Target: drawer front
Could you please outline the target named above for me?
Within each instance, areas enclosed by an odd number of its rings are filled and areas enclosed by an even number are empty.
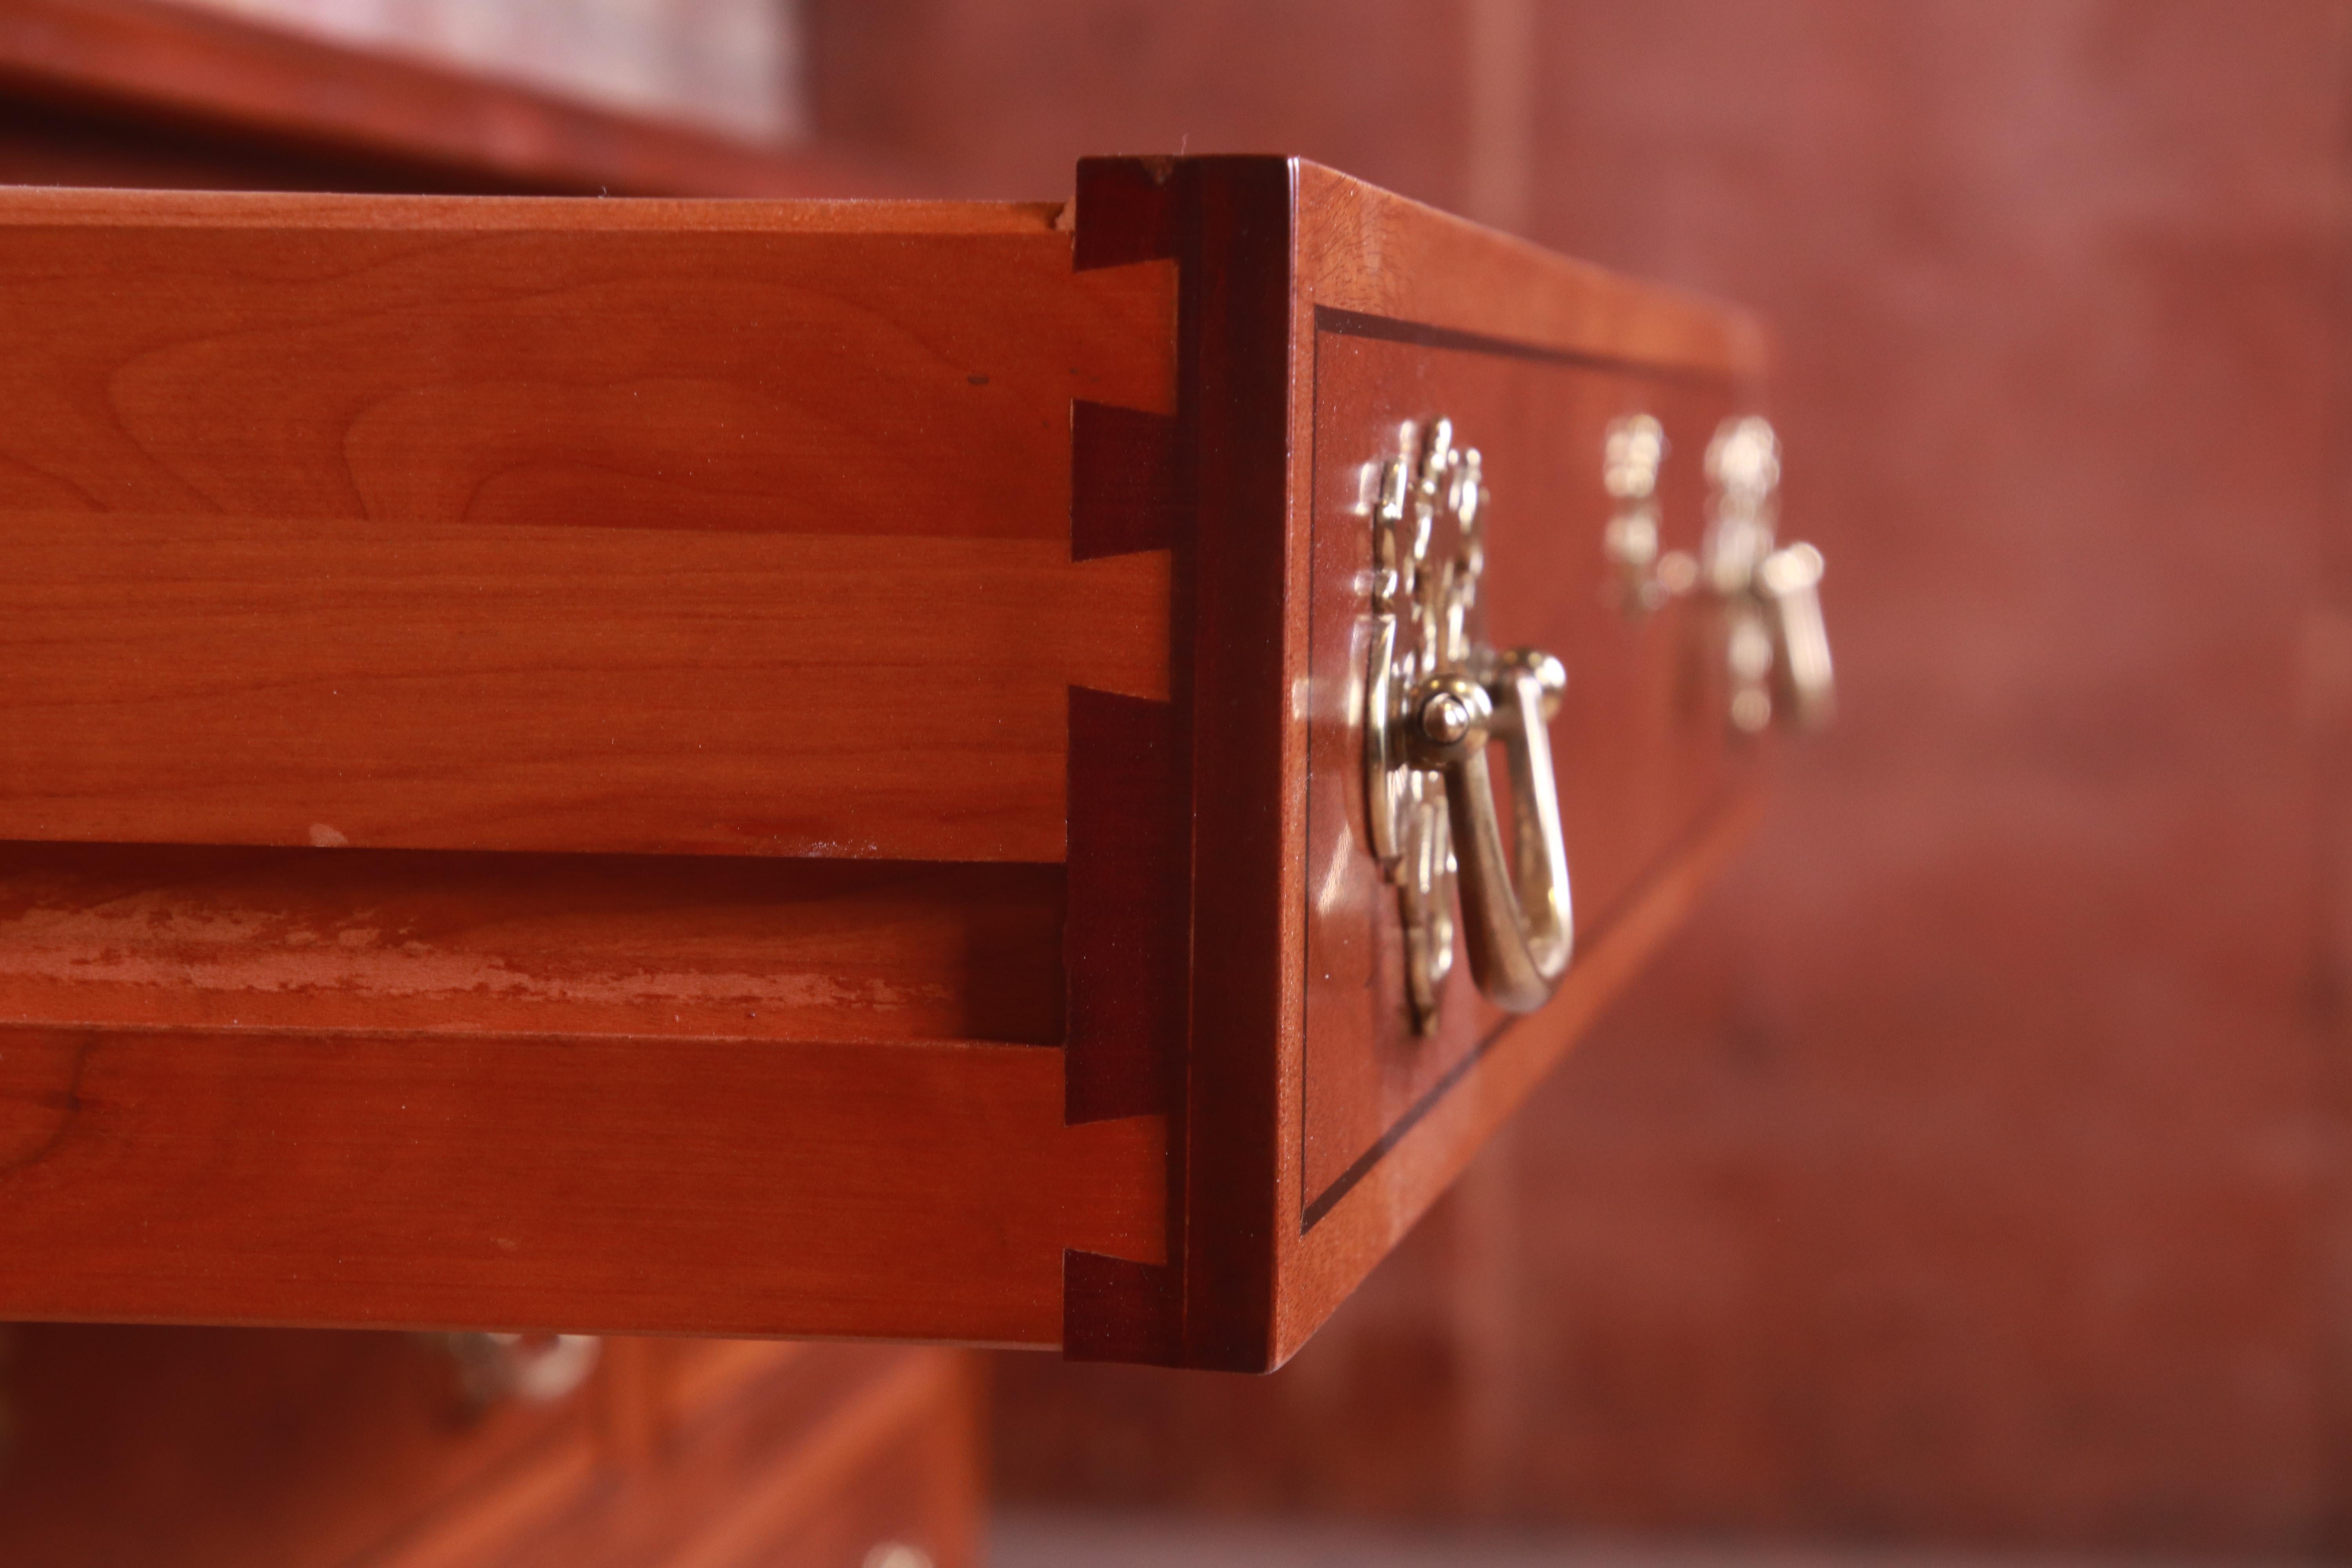
[[[1456,952],[1432,1031],[1417,1029],[1403,972],[1408,963],[1398,880],[1383,873],[1370,839],[1364,709],[1373,633],[1374,512],[1386,464],[1425,441],[1434,418],[1449,418],[1456,444],[1479,451],[1486,493],[1477,517],[1486,557],[1470,633],[1493,648],[1540,647],[1564,661],[1569,683],[1549,731],[1580,947],[1597,950],[1684,844],[1722,804],[1735,767],[1707,616],[1688,598],[1627,614],[1603,547],[1612,506],[1603,484],[1603,453],[1611,424],[1647,415],[1664,424],[1670,446],[1658,496],[1664,548],[1698,552],[1706,503],[1701,455],[1738,394],[1721,380],[1643,368],[1354,312],[1318,311],[1312,365],[1315,442],[1308,536],[1312,572],[1307,660],[1304,1045],[1299,1124],[1300,1228],[1311,1232],[1520,1019],[1481,995],[1465,952]]]
[[[1094,237],[1105,258],[1171,253],[1181,259],[1181,416],[1195,531],[1178,559],[1180,701],[1189,721],[1190,942],[1179,1193],[1175,1355],[1188,1363],[1255,1369],[1280,1363],[1383,1257],[1662,937],[1742,824],[1747,753],[1726,736],[1719,620],[1699,598],[1629,619],[1613,601],[1602,453],[1612,421],[1647,414],[1675,447],[1658,497],[1666,549],[1692,552],[1708,504],[1698,465],[1720,420],[1757,406],[1762,336],[1739,312],[1612,277],[1300,162],[1208,159],[1081,165],[1080,255],[1088,250],[1090,215],[1110,215],[1122,244]],[[1517,732],[1547,737],[1559,771],[1554,795],[1528,795],[1530,823],[1557,807],[1580,928],[1572,963],[1549,942],[1537,981],[1486,988],[1523,1011],[1505,1014],[1471,984],[1471,944],[1426,1009],[1411,1007],[1398,889],[1368,808],[1367,728],[1381,580],[1373,525],[1390,499],[1390,460],[1426,451],[1441,418],[1492,480],[1473,641],[1545,649],[1567,668],[1564,700]],[[1534,679],[1517,685],[1463,649],[1448,656],[1476,706],[1540,707]],[[1473,821],[1466,786],[1445,814],[1459,850],[1481,830],[1506,863],[1510,802]],[[1508,748],[1463,745],[1445,761],[1466,778]]]
[[[1658,938],[1725,839],[1736,775],[1701,618],[1679,607],[1630,621],[1608,603],[1599,450],[1611,420],[1646,412],[1667,426],[1666,543],[1691,546],[1706,432],[1754,400],[1756,336],[1735,313],[1600,274],[1305,164],[1264,158],[1088,163],[1076,207],[623,204],[1,192],[0,542],[14,563],[0,602],[0,1316],[904,1338],[1061,1346],[1076,1354],[1259,1369],[1286,1357],[1411,1224]],[[1404,436],[1444,416],[1481,452],[1495,490],[1477,633],[1558,654],[1571,678],[1550,738],[1582,939],[1554,1001],[1510,1023],[1455,973],[1426,1033],[1404,1011],[1396,893],[1367,851],[1364,722],[1370,484]]]
[[[1166,1135],[1155,1104],[1073,1125],[1063,1065],[1072,694],[1164,708],[1170,677],[1170,551],[1073,549],[1079,431],[1164,427],[1174,405],[1174,268],[1165,260],[1079,270],[1058,205],[540,201],[18,190],[0,191],[0,1318],[852,1335],[1057,1345],[1068,1252],[1156,1264],[1164,1254]]]

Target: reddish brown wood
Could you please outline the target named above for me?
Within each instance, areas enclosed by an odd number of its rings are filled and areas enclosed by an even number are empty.
[[[1073,1123],[1121,1116],[1166,1115],[1179,1093],[1185,1025],[1183,966],[1187,909],[1180,844],[1183,799],[1172,706],[1166,702],[1078,689],[1070,691],[1069,726],[1071,760],[1066,951],[1067,977],[1066,1115]]]
[[[0,94],[18,101],[30,122],[0,149],[35,165],[23,173],[95,184],[128,184],[111,171],[143,167],[162,184],[331,189],[467,189],[656,195],[813,196],[903,194],[911,183],[903,171],[833,152],[788,152],[624,113],[411,58],[362,50],[160,0],[16,0],[0,17]]]
[[[310,850],[233,847],[0,843],[0,1019],[17,1024],[383,1030],[835,1041],[967,1039],[1052,1046],[1063,1038],[1063,868],[1039,865]]]
[[[1271,1316],[1273,1278],[1264,1264],[1278,1199],[1272,1150],[1263,1136],[1278,1092],[1280,1022],[1297,964],[1283,893],[1297,879],[1286,860],[1295,840],[1287,725],[1286,602],[1301,580],[1288,557],[1286,388],[1291,368],[1290,164],[1256,158],[1183,163],[1171,185],[1182,237],[1185,447],[1196,530],[1179,573],[1190,591],[1190,711],[1194,934],[1184,1134],[1183,1357],[1194,1365],[1270,1365],[1261,1349]]]
[[[1136,256],[1173,241],[1181,261],[1182,441],[1196,532],[1178,548],[1178,593],[1191,648],[1185,704],[1192,781],[1192,1019],[1183,1121],[1182,1359],[1198,1365],[1278,1365],[1415,1218],[1576,1026],[1623,977],[1706,859],[1718,728],[1694,705],[1674,711],[1674,633],[1654,630],[1633,655],[1612,646],[1588,563],[1565,559],[1553,530],[1562,506],[1591,518],[1599,423],[1626,403],[1628,376],[1715,387],[1678,419],[1678,436],[1701,447],[1711,412],[1745,399],[1762,365],[1762,337],[1747,319],[1568,262],[1311,166],[1274,159],[1212,159],[1082,164],[1078,210],[1081,255]],[[1594,757],[1589,776],[1570,771],[1568,818],[1591,852],[1597,917],[1576,976],[1538,1019],[1500,1034],[1465,994],[1439,1045],[1413,1050],[1384,1022],[1402,1004],[1398,979],[1338,981],[1313,1124],[1307,1111],[1310,978],[1329,973],[1318,936],[1367,951],[1384,918],[1362,859],[1329,865],[1360,805],[1347,784],[1361,753],[1348,711],[1360,657],[1346,654],[1365,564],[1332,532],[1338,554],[1316,552],[1316,497],[1373,455],[1360,449],[1383,422],[1433,414],[1444,396],[1503,426],[1496,473],[1529,519],[1519,548],[1533,556],[1497,595],[1496,625],[1535,637],[1565,633],[1582,684],[1559,731],[1564,748]],[[1327,402],[1318,403],[1318,310],[1356,321]],[[1318,603],[1341,648],[1314,664]],[[1322,850],[1310,839],[1307,801],[1320,787],[1326,808]]]
[[[1081,400],[1072,405],[1072,558],[1085,560],[1127,552],[1169,549],[1185,528],[1176,426],[1171,416]]]
[[[1755,406],[1768,349],[1760,328],[1739,311],[1620,279],[1317,167],[1300,167],[1294,343],[1315,343],[1315,358],[1295,352],[1289,408],[1295,446],[1289,523],[1303,555],[1312,555],[1319,521],[1350,530],[1349,482],[1380,425],[1457,409],[1496,435],[1489,624],[1496,643],[1543,643],[1569,659],[1572,690],[1551,731],[1581,923],[1576,964],[1543,1012],[1514,1019],[1483,1005],[1457,973],[1434,1052],[1413,1048],[1358,1010],[1365,994],[1302,989],[1340,1005],[1323,1070],[1310,1079],[1322,1031],[1303,1007],[1299,1049],[1284,1074],[1275,1362],[1290,1355],[1391,1247],[1675,922],[1743,826],[1739,774],[1726,768],[1722,705],[1708,688],[1678,689],[1705,660],[1706,629],[1689,613],[1635,628],[1619,624],[1600,575],[1600,433],[1609,416],[1643,405],[1667,418],[1683,454],[1665,494],[1689,546],[1700,501],[1693,462],[1721,413]],[[1332,749],[1306,762],[1307,790],[1355,824],[1345,802],[1360,770],[1360,742],[1343,715],[1309,700]],[[1309,609],[1333,590],[1355,598],[1360,568],[1349,549],[1295,603],[1290,637],[1316,647]],[[1317,925],[1337,869],[1304,843],[1300,868],[1323,878],[1307,926]],[[1311,689],[1350,679],[1353,658],[1318,668],[1308,654]],[[1345,1134],[1310,1115],[1310,1096],[1338,1108]],[[1368,892],[1363,848],[1354,848],[1351,882]],[[1308,937],[1307,972],[1327,974]],[[1402,985],[1387,980],[1389,1018]]]
[[[1342,700],[1307,701],[1307,795],[1327,808],[1302,824],[1300,879],[1293,891],[1308,933],[1295,1077],[1286,1071],[1277,1282],[1273,1361],[1288,1356],[1403,1235],[1688,905],[1746,817],[1726,752],[1722,701],[1706,687],[1679,690],[1710,635],[1695,609],[1633,628],[1620,622],[1601,578],[1601,435],[1608,416],[1644,406],[1666,418],[1683,453],[1668,490],[1685,545],[1694,544],[1701,499],[1692,465],[1721,414],[1754,405],[1766,354],[1761,331],[1740,312],[1619,279],[1316,167],[1299,173],[1294,340],[1292,539],[1311,558],[1321,524],[1341,542],[1360,530],[1349,488],[1377,456],[1380,426],[1457,410],[1465,441],[1492,436],[1491,586],[1481,597],[1496,646],[1545,645],[1568,660],[1573,689],[1551,731],[1580,916],[1578,958],[1557,996],[1524,1020],[1486,1006],[1458,964],[1438,1040],[1416,1047],[1393,1030],[1401,981],[1388,980],[1377,1016],[1338,979],[1318,940],[1359,931],[1337,889],[1350,885],[1379,907],[1361,840],[1360,733]],[[1357,678],[1355,650],[1317,662],[1316,596],[1293,605],[1291,655],[1314,692],[1344,692]],[[1360,593],[1352,550],[1312,582]],[[1330,749],[1312,749],[1318,721]]]
[[[1164,1133],[1154,1117],[1065,1125],[1061,1053],[1030,1047],[427,1032],[139,1028],[112,1025],[0,1029],[0,1245],[27,1262],[6,1278],[5,1306],[14,1319],[410,1326],[551,1326],[591,1331],[781,1332],[1055,1345],[1062,1340],[1062,1253],[1073,1247],[1154,1262],[1164,1257]]]
[[[1572,685],[1550,730],[1581,945],[1590,951],[1727,790],[1752,746],[1731,746],[1712,608],[1685,599],[1640,620],[1620,613],[1601,542],[1610,510],[1599,461],[1610,419],[1643,411],[1663,419],[1673,448],[1660,501],[1667,547],[1698,551],[1704,509],[1701,454],[1739,391],[1723,381],[1683,379],[1606,360],[1536,354],[1467,337],[1413,342],[1388,318],[1326,311],[1318,314],[1311,368],[1317,447],[1307,535],[1313,571],[1306,681],[1321,698],[1308,714],[1305,885],[1316,890],[1309,916],[1298,1122],[1303,1227],[1311,1233],[1385,1153],[1403,1125],[1427,1110],[1513,1020],[1478,997],[1465,965],[1454,972],[1449,1018],[1435,1039],[1417,1038],[1395,1005],[1402,947],[1395,892],[1365,850],[1360,725],[1348,705],[1365,659],[1368,631],[1361,595],[1347,590],[1372,569],[1362,494],[1368,473],[1396,449],[1399,425],[1442,409],[1482,451],[1497,489],[1482,522],[1494,571],[1480,591],[1481,637],[1493,647],[1543,647],[1567,662]]]
[[[1171,395],[1166,268],[1070,269],[1070,241],[1040,208],[706,205],[17,193],[0,200],[0,277],[20,306],[0,330],[0,538],[18,563],[0,610],[13,683],[0,763],[0,837],[1058,860],[1063,851],[1064,692],[1071,683],[1147,697],[1165,692],[1165,557],[1069,561],[1069,408],[1073,396],[1163,408]]]
[[[0,198],[0,277],[24,309],[0,327],[0,531],[16,566],[0,595],[0,1248],[33,1259],[0,1287],[12,1315],[875,1335],[1063,1344],[1076,1352],[1251,1368],[1276,1364],[1387,1249],[1654,937],[1716,844],[1721,733],[1704,700],[1675,706],[1673,624],[1630,635],[1596,602],[1593,446],[1609,413],[1666,395],[1686,460],[1757,368],[1758,335],[1738,317],[1564,262],[1301,163],[1253,158],[1087,165],[1075,226],[1047,207],[179,197],[26,192]],[[1560,646],[1580,683],[1558,728],[1591,939],[1562,999],[1508,1032],[1468,999],[1433,1047],[1399,1037],[1395,975],[1366,962],[1388,920],[1355,839],[1354,626],[1365,567],[1343,492],[1378,433],[1441,398],[1488,430],[1504,504],[1494,629]]]

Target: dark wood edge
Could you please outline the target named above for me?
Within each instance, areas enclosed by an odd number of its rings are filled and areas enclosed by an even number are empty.
[[[1286,767],[1286,602],[1294,163],[1275,157],[1082,160],[1077,174],[1076,256],[1081,267],[1172,257],[1179,262],[1179,365],[1173,691],[1182,765],[1189,951],[1182,1095],[1171,1110],[1171,1251],[1177,1332],[1155,1345],[1128,1334],[1125,1349],[1182,1365],[1254,1371],[1272,1365],[1278,1214],[1278,1096],[1288,1016],[1289,880],[1297,830],[1282,801]],[[1094,1269],[1087,1283],[1098,1295],[1108,1282]]]
[[[1065,1255],[1063,1351],[1069,1360],[1182,1363],[1181,1242],[1186,1198],[1184,1062],[1192,888],[1189,866],[1192,756],[1189,479],[1181,419],[1078,401],[1072,408],[1071,551],[1074,560],[1160,548],[1171,552],[1171,696],[1164,703],[1071,691],[1069,898],[1065,943],[1070,1026],[1066,1060],[1067,1120],[1156,1113],[1166,1117],[1169,1262],[1150,1265],[1074,1251]],[[1167,161],[1087,160],[1077,169],[1072,266],[1078,270],[1176,258]]]
[[[825,196],[915,195],[916,182],[902,173],[848,155],[770,149],[695,128],[595,108],[557,95],[422,61],[364,50],[156,0],[15,0],[0,12],[0,93],[80,112],[281,152],[332,154],[386,171],[415,170],[439,185],[557,193],[698,195]]]
[[[1303,877],[1303,823],[1296,795],[1289,680],[1295,658],[1292,432],[1297,166],[1293,160],[1242,157],[1187,160],[1179,178],[1186,204],[1180,316],[1181,409],[1192,485],[1192,977],[1187,1068],[1187,1204],[1182,1251],[1186,1364],[1255,1372],[1275,1366],[1278,1265],[1296,1177],[1282,1162],[1283,1098],[1299,1055],[1295,884]]]
[[[1067,843],[1064,931],[1066,1121],[1073,1124],[1129,1116],[1167,1115],[1181,1092],[1186,910],[1181,830],[1183,805],[1174,705],[1167,701],[1073,688],[1068,690]]]

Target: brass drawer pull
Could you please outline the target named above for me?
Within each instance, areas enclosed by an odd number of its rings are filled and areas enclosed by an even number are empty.
[[[1572,899],[1546,722],[1557,710],[1567,673],[1557,658],[1530,648],[1498,654],[1477,641],[1474,627],[1485,554],[1479,518],[1486,492],[1479,451],[1455,446],[1451,420],[1438,419],[1384,469],[1374,521],[1373,626],[1365,689],[1366,786],[1372,852],[1399,890],[1407,998],[1416,1033],[1434,1034],[1454,953],[1457,889],[1474,981],[1496,1005],[1521,1013],[1540,1006],[1555,991],[1573,952]],[[1504,742],[1513,798],[1513,843],[1506,851],[1486,748]]]
[[[1491,659],[1482,679],[1450,672],[1433,677],[1417,690],[1408,731],[1411,755],[1444,775],[1473,977],[1490,1000],[1510,1012],[1530,1012],[1550,998],[1572,955],[1573,924],[1569,878],[1547,727],[1565,687],[1565,670],[1557,658],[1522,648]],[[1513,802],[1513,842],[1507,862],[1486,752],[1496,739],[1505,742]]]
[[[1826,565],[1821,551],[1810,543],[1777,544],[1780,447],[1774,427],[1759,416],[1737,416],[1722,421],[1704,458],[1710,493],[1708,523],[1700,556],[1661,551],[1657,479],[1668,447],[1663,425],[1650,414],[1636,414],[1612,421],[1604,438],[1603,485],[1615,508],[1603,537],[1603,553],[1615,574],[1620,605],[1630,616],[1643,616],[1695,588],[1705,589],[1719,612],[1730,723],[1744,734],[1760,732],[1775,721],[1801,729],[1818,729],[1832,717],[1835,706],[1834,673],[1818,588]]]
[[[1777,719],[1799,728],[1818,728],[1832,717],[1835,703],[1833,671],[1818,590],[1825,563],[1820,550],[1806,542],[1780,546],[1776,540],[1780,459],[1779,438],[1768,420],[1753,416],[1727,419],[1717,428],[1706,455],[1712,513],[1696,576],[1715,595],[1723,614],[1731,721],[1737,730],[1754,734]]]

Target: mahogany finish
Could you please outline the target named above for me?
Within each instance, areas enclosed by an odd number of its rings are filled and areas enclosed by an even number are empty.
[[[1365,1167],[1309,1188],[1305,1153],[1310,999],[1325,987],[1315,941],[1326,933],[1328,857],[1346,856],[1360,891],[1372,870],[1360,846],[1360,799],[1331,772],[1360,777],[1360,733],[1349,712],[1360,657],[1313,663],[1318,601],[1346,641],[1363,605],[1360,558],[1318,556],[1318,474],[1333,474],[1344,517],[1375,431],[1466,391],[1496,409],[1514,393],[1551,399],[1526,438],[1522,528],[1541,594],[1498,610],[1502,624],[1536,632],[1603,619],[1580,546],[1599,561],[1599,403],[1624,399],[1627,378],[1705,389],[1675,431],[1689,450],[1703,448],[1713,413],[1752,401],[1765,356],[1761,332],[1745,316],[1609,277],[1298,161],[1208,159],[1082,163],[1078,197],[1080,264],[1174,254],[1184,279],[1181,428],[1197,532],[1178,549],[1178,590],[1192,603],[1175,690],[1191,753],[1193,942],[1186,1100],[1174,1110],[1185,1179],[1172,1231],[1185,1238],[1176,1274],[1087,1268],[1085,1300],[1134,1320],[1114,1354],[1178,1343],[1184,1363],[1255,1369],[1280,1364],[1395,1242],[1669,924],[1738,823],[1717,783],[1720,710],[1669,698],[1680,658],[1654,634],[1645,658],[1616,653],[1588,667],[1557,731],[1570,758],[1567,816],[1602,848],[1601,917],[1560,995],[1541,1014],[1505,1030],[1457,985],[1449,1005],[1454,1047],[1415,1053],[1421,1086],[1399,1098],[1360,1050],[1393,1036],[1402,986],[1392,972],[1354,995],[1330,1033],[1341,1064],[1319,1083],[1366,1131],[1347,1155]],[[1324,323],[1346,320],[1364,340],[1417,345],[1320,399]],[[1595,391],[1465,381],[1441,363],[1465,353],[1476,364],[1571,366]],[[1336,923],[1344,942],[1381,917],[1360,894]],[[1591,524],[1564,542],[1544,535],[1564,506]],[[1308,804],[1320,794],[1328,806],[1318,847]],[[1642,798],[1631,822],[1608,819],[1627,797]]]
[[[1483,453],[1496,486],[1483,524],[1495,573],[1481,593],[1485,639],[1494,647],[1539,646],[1561,657],[1571,672],[1570,690],[1550,728],[1584,963],[1613,940],[1616,921],[1721,805],[1741,762],[1719,717],[1727,701],[1708,607],[1683,599],[1639,620],[1614,610],[1614,584],[1598,544],[1609,513],[1596,463],[1612,417],[1645,412],[1662,418],[1674,448],[1661,487],[1666,545],[1697,552],[1704,500],[1699,458],[1716,424],[1736,405],[1734,386],[1571,353],[1544,353],[1463,335],[1401,342],[1388,317],[1318,310],[1314,352],[1317,444],[1309,542],[1316,585],[1354,583],[1371,571],[1371,538],[1361,515],[1367,470],[1395,450],[1398,426],[1427,408],[1444,408]],[[1367,656],[1368,628],[1356,595],[1313,593],[1307,679],[1321,700],[1308,716],[1306,883],[1312,889],[1298,1123],[1304,1228],[1312,1233],[1482,1055],[1500,1045],[1517,1020],[1478,997],[1465,968],[1448,983],[1457,1000],[1437,1037],[1422,1040],[1386,999],[1399,989],[1402,939],[1395,893],[1366,850],[1361,730],[1346,703]]]
[[[0,614],[0,1315],[65,1318],[898,1337],[1064,1346],[1073,1354],[1259,1369],[1285,1359],[1414,1220],[1680,911],[1740,819],[1697,626],[1623,626],[1598,594],[1601,425],[1639,403],[1673,426],[1678,515],[1697,512],[1689,463],[1719,415],[1751,405],[1763,349],[1745,317],[1568,262],[1305,163],[1252,158],[1087,163],[1074,213],[1057,207],[0,193],[0,279],[19,306],[0,331],[0,533],[14,563]],[[1587,923],[1580,961],[1549,1008],[1508,1026],[1457,982],[1435,1042],[1405,1037],[1385,899],[1360,847],[1361,472],[1402,420],[1445,412],[1491,448],[1497,485],[1496,635],[1557,645],[1576,670],[1554,737]]]

